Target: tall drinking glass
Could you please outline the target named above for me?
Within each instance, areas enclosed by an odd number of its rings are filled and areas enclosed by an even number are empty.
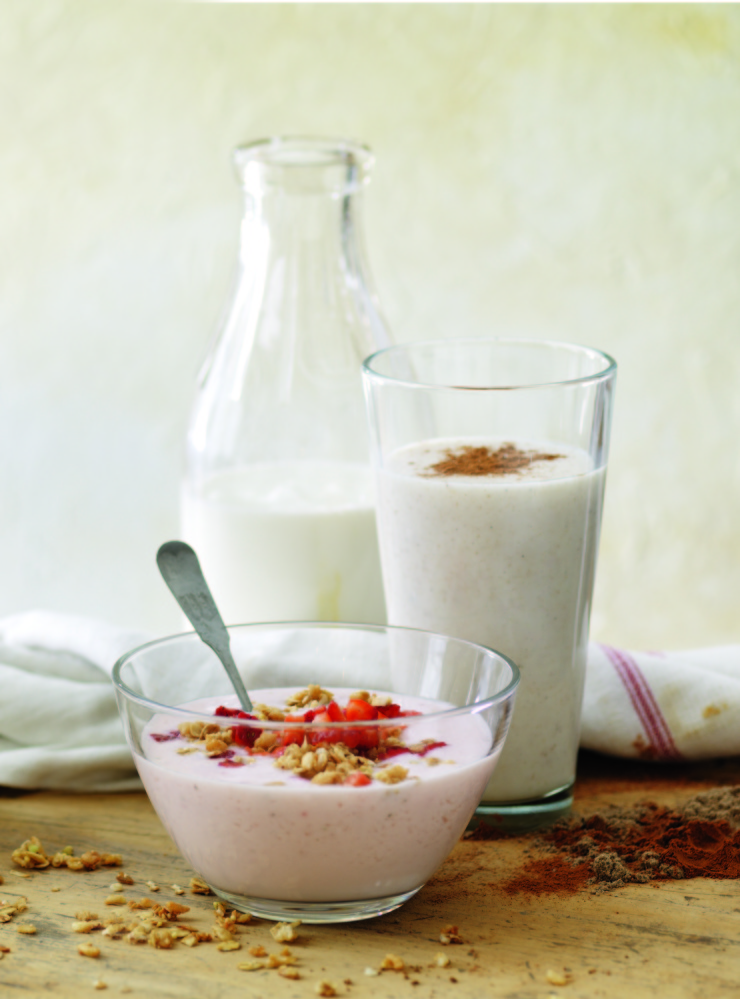
[[[492,822],[532,824],[568,811],[575,777],[590,612],[604,490],[616,363],[600,350],[564,343],[515,339],[452,339],[395,346],[369,356],[362,368],[377,475],[378,527],[389,623],[437,631],[492,647],[512,659],[522,671],[518,699],[505,748],[477,813]]]

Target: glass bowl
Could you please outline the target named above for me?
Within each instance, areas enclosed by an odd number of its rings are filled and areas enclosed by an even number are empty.
[[[415,629],[327,623],[278,623],[234,626],[228,628],[235,661],[255,706],[252,717],[239,717],[240,707],[222,665],[194,632],[161,639],[134,649],[118,661],[112,671],[117,701],[136,766],[156,812],[184,858],[220,898],[236,908],[268,919],[337,922],[368,918],[392,911],[418,892],[450,852],[472,816],[502,749],[520,676],[515,665],[497,652],[473,643]],[[266,713],[259,705],[281,710]]]

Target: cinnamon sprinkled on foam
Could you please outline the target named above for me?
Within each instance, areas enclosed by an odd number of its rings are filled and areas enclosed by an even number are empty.
[[[448,476],[457,475],[480,476],[516,474],[538,461],[554,461],[564,455],[522,450],[511,443],[504,443],[495,450],[485,446],[464,445],[457,450],[447,449],[445,458],[431,465],[424,476]]]

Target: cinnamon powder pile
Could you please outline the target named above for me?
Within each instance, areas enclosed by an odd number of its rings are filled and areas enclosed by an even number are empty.
[[[548,893],[571,893],[590,885],[597,890],[607,890],[629,884],[669,879],[696,878],[730,879],[740,877],[740,787],[727,787],[701,792],[678,808],[671,809],[649,802],[626,809],[614,807],[591,815],[561,821],[539,836],[534,846],[545,855],[527,861],[519,872],[500,886],[509,894],[524,892],[536,895]],[[470,838],[488,838],[482,828]]]
[[[431,465],[425,475],[445,476],[458,475],[479,476],[502,475],[516,473],[537,461],[551,461],[562,457],[561,455],[521,450],[511,443],[504,443],[496,450],[483,446],[466,445],[454,451],[450,449],[445,452],[445,458]]]

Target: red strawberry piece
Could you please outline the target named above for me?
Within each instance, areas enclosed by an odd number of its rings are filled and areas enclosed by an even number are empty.
[[[336,702],[330,701],[325,710],[331,721],[343,721],[345,718],[345,714]]]
[[[231,729],[233,741],[239,746],[247,748],[252,748],[255,742],[263,730],[259,728],[241,725],[235,726]]]
[[[382,705],[378,707],[378,716],[389,719],[396,718],[404,714],[399,705],[392,703],[393,704]]]
[[[280,734],[280,745],[284,747],[294,743],[299,745],[303,742],[305,735],[304,729],[296,726],[285,729]],[[304,716],[298,715],[285,715],[284,722],[294,722],[299,723],[305,721]]]
[[[313,744],[319,744],[325,742],[336,742],[342,740],[343,729],[334,728],[323,728],[309,734],[309,741]],[[332,718],[328,710],[324,710],[315,714],[313,721],[324,724],[333,722],[337,719]]]
[[[360,771],[354,771],[346,776],[345,780],[343,781],[344,785],[353,786],[365,786],[370,784],[371,780],[367,775]]]
[[[256,720],[256,715],[249,714],[238,708],[231,708],[221,705],[215,709],[214,714],[217,717],[234,717],[242,719]]]
[[[349,700],[345,711],[345,715],[348,721],[375,721],[378,717],[378,709],[362,699],[354,698]]]

